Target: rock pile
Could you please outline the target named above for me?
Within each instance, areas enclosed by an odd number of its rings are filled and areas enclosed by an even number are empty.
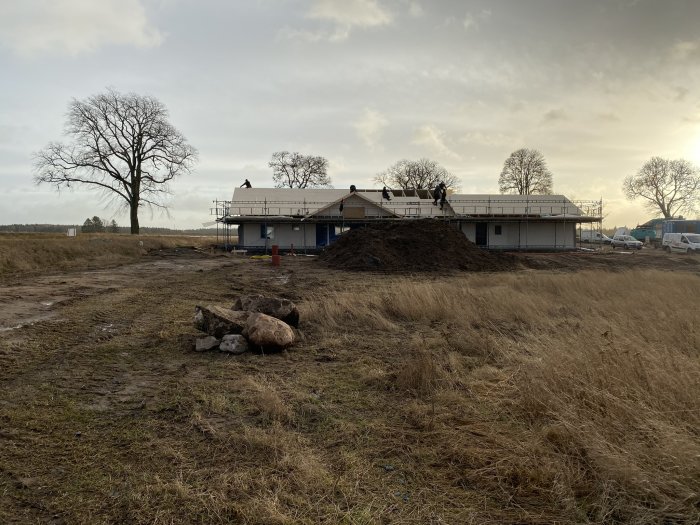
[[[298,328],[299,314],[296,305],[289,300],[259,295],[240,296],[231,308],[214,305],[197,306],[194,318],[195,327],[205,333],[195,340],[195,351],[217,350],[234,354],[242,354],[250,349],[268,352],[281,351],[293,345],[296,339],[294,328]]]

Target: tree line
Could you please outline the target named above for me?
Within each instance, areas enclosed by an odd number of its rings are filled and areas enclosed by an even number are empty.
[[[52,142],[34,155],[35,183],[49,183],[60,189],[79,185],[94,189],[129,210],[130,233],[140,233],[139,210],[144,207],[167,208],[163,198],[170,193],[168,183],[176,177],[191,173],[198,152],[169,121],[166,107],[157,99],[132,93],[123,94],[111,89],[104,93],[70,102],[66,125],[67,143]],[[635,174],[624,179],[623,190],[629,199],[641,198],[652,210],[657,210],[667,218],[682,212],[694,211],[700,196],[700,174],[697,167],[685,159],[671,160],[654,157]],[[504,194],[551,194],[553,190],[553,176],[542,153],[535,149],[522,148],[513,152],[505,161],[498,179],[499,191]],[[305,155],[298,152],[279,151],[272,154],[269,164],[275,187],[300,188],[331,187],[327,158],[315,155]],[[391,189],[432,189],[441,183],[453,191],[459,188],[459,178],[435,161],[422,158],[417,160],[402,159],[375,176],[374,181]],[[96,216],[85,221],[83,231],[101,232],[115,227]]]
[[[67,230],[71,228],[77,228],[82,233],[87,233],[82,226],[78,225],[52,224],[9,224],[7,225],[0,225],[0,233],[55,233],[66,234]],[[175,229],[163,227],[141,227],[141,233],[157,235],[189,235],[212,236],[217,234],[216,228]],[[118,226],[118,231],[112,231],[108,227],[106,233],[113,233],[126,234],[130,233],[130,226]],[[235,234],[235,227],[232,232]]]
[[[112,221],[104,220],[97,216],[86,219],[81,227],[81,233],[103,233],[107,232],[112,233],[119,233],[119,227],[114,219]]]
[[[499,178],[499,188],[502,193],[512,193],[524,195],[535,194],[552,194],[553,178],[544,157],[538,150],[523,148],[512,153],[506,160]],[[454,190],[459,188],[459,178],[434,160],[423,158],[416,160],[402,159],[378,174],[373,179],[376,183],[395,189],[433,189],[440,183],[444,183],[447,188]],[[331,180],[327,173],[328,161],[322,157],[305,155],[295,152],[281,151],[273,154],[269,165],[273,170],[273,177],[276,187],[298,188],[331,187]]]

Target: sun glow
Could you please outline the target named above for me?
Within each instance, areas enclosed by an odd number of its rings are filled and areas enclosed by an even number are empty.
[[[689,155],[691,160],[697,164],[700,164],[700,131],[698,131],[694,138],[689,145]]]

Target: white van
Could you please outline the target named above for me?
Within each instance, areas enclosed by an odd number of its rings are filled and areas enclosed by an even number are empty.
[[[700,254],[700,234],[692,233],[665,233],[662,242],[663,249],[670,252],[693,254]]]
[[[606,244],[610,244],[612,239],[604,234],[596,231],[582,230],[580,234],[580,241],[583,243],[591,243]]]

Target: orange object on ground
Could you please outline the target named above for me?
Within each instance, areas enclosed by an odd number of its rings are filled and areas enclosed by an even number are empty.
[[[276,254],[274,255],[272,255],[271,260],[273,266],[280,266],[281,260],[281,256]]]

